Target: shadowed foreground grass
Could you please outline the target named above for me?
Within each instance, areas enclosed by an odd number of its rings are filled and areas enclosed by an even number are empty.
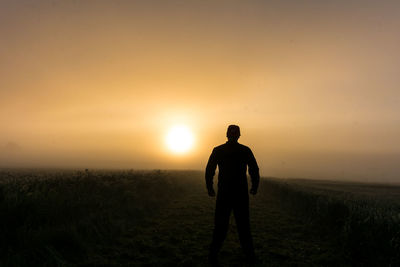
[[[112,172],[99,171],[95,172],[55,171],[5,171],[1,172],[0,191],[0,213],[2,217],[0,224],[0,232],[1,240],[0,247],[2,263],[6,265],[51,265],[71,263],[82,263],[103,257],[99,249],[103,246],[108,246],[116,241],[118,237],[130,230],[143,223],[146,218],[156,213],[182,191],[181,184],[173,181],[159,172],[134,172],[130,171]]]
[[[203,173],[186,171],[61,171],[1,170],[0,175],[0,213],[2,217],[0,224],[0,265],[28,266],[37,265],[78,265],[82,266],[111,265],[206,266],[207,253],[212,231],[215,199],[207,196],[204,183]],[[312,198],[314,189],[300,190],[298,186],[288,187],[287,183],[262,178],[258,195],[250,197],[250,211],[252,231],[257,255],[260,259],[260,266],[314,266],[357,265],[344,241],[341,227],[334,227],[320,219],[310,219],[310,215],[317,218],[315,211],[321,197],[330,194],[324,193],[317,198]],[[230,231],[220,255],[221,266],[245,266],[232,215]],[[303,203],[309,203],[311,213],[301,209]],[[338,214],[339,221],[348,215]]]

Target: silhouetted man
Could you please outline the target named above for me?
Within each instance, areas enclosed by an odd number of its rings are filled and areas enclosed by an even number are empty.
[[[238,231],[240,243],[248,261],[254,262],[255,256],[250,228],[249,213],[249,200],[247,178],[246,172],[248,167],[252,185],[250,193],[256,195],[259,183],[259,169],[254,156],[250,148],[238,143],[240,135],[240,127],[235,125],[229,125],[227,132],[228,142],[214,148],[207,164],[205,178],[209,197],[215,197],[215,192],[213,186],[213,179],[217,165],[219,170],[218,179],[218,190],[215,213],[215,223],[212,242],[210,246],[209,263],[216,263],[218,253],[226,236],[229,224],[229,219],[232,209],[234,214]]]

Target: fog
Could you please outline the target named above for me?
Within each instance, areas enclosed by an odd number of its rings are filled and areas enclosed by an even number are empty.
[[[216,2],[198,1],[90,1],[0,1],[0,167],[116,168],[155,169],[204,169],[212,148],[224,142],[226,127],[230,124],[238,124],[242,130],[240,142],[252,148],[264,176],[315,178],[391,182],[399,182],[400,128],[399,108],[400,58],[398,51],[400,44],[400,3],[396,1],[225,1]],[[165,146],[166,131],[175,124],[186,124],[195,134],[195,147],[185,155],[175,156]]]

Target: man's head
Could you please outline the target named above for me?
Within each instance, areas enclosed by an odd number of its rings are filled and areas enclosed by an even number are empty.
[[[240,135],[240,130],[239,126],[235,125],[229,125],[227,131],[227,135],[226,133],[228,140],[238,141],[237,140],[239,139]]]

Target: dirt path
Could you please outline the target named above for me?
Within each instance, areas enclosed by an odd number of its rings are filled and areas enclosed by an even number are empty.
[[[149,219],[139,227],[129,230],[123,234],[116,244],[102,250],[104,258],[100,260],[102,264],[135,265],[178,266],[206,266],[208,247],[212,234],[215,198],[209,198],[201,183],[193,186],[186,192],[179,196],[156,216]],[[260,260],[260,266],[328,266],[343,265],[342,260],[330,240],[320,236],[317,231],[302,223],[300,219],[293,216],[281,209],[279,204],[269,195],[260,190],[259,194],[255,197],[251,197],[250,203],[251,223],[256,253]],[[244,266],[244,259],[240,248],[233,216],[232,215],[230,228],[227,239],[220,254],[220,266]]]

